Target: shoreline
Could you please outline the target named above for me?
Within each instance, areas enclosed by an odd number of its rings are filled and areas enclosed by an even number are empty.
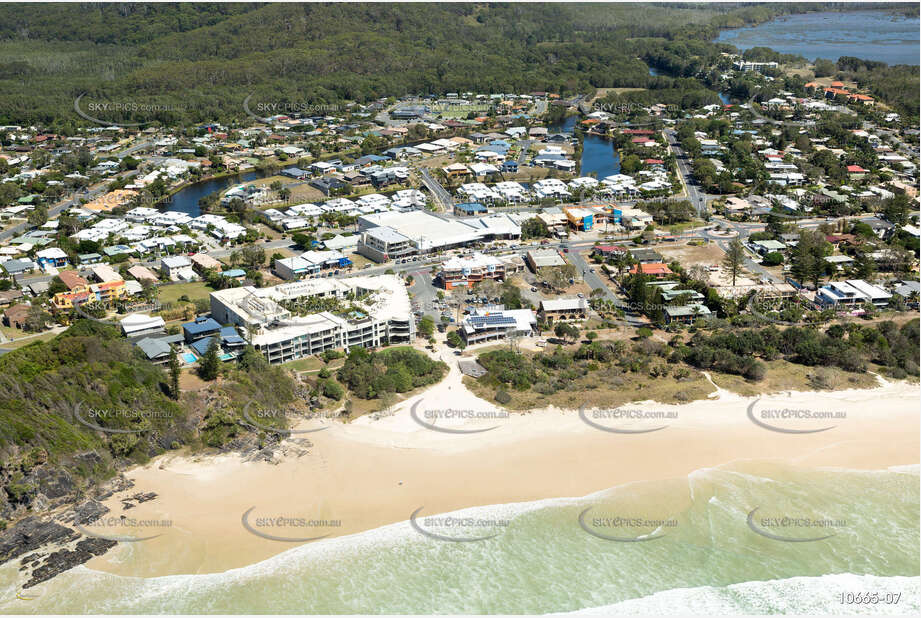
[[[436,427],[477,433],[446,433],[426,428],[411,416],[415,405],[417,419],[449,402],[455,409],[481,411],[495,408],[463,388],[451,389],[459,373],[454,366],[446,380],[401,403],[395,413],[376,420],[365,415],[349,424],[316,420],[301,423],[297,428],[320,430],[291,436],[292,450],[307,448],[306,454],[284,456],[277,462],[244,462],[240,455],[163,456],[125,473],[135,486],[104,501],[112,516],[171,521],[171,527],[157,537],[140,543],[124,543],[87,563],[86,568],[125,576],[152,577],[180,574],[222,572],[260,562],[304,543],[270,540],[248,531],[243,523],[246,512],[250,523],[284,516],[339,523],[335,528],[257,530],[287,539],[343,537],[406,521],[418,507],[426,516],[471,508],[583,497],[632,483],[682,479],[698,470],[742,461],[782,463],[799,467],[879,470],[919,465],[918,384],[885,381],[876,389],[786,393],[748,399],[719,389],[708,399],[677,405],[642,402],[630,405],[634,410],[671,417],[618,422],[619,429],[648,430],[666,423],[665,429],[635,434],[619,434],[593,428],[576,410],[546,409],[500,417],[434,423]],[[828,430],[793,435],[764,429],[750,419],[746,410],[759,399],[766,406],[845,413],[832,421],[797,421],[800,428],[836,425]],[[157,498],[123,512],[120,498],[139,492],[156,492]],[[119,532],[130,537],[139,535],[136,529]]]

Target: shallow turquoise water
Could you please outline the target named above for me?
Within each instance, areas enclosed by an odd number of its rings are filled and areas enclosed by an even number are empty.
[[[743,613],[844,612],[908,613],[919,609],[919,499],[917,467],[896,471],[802,470],[776,464],[744,463],[694,472],[687,479],[626,485],[584,498],[467,509],[478,518],[507,519],[509,523],[495,538],[478,542],[446,542],[423,536],[405,522],[355,535],[297,547],[261,563],[219,574],[174,576],[148,579],[118,577],[80,567],[27,591],[36,599],[18,601],[16,564],[0,567],[0,612],[47,613],[530,613],[539,614],[590,610],[671,613],[726,611]],[[859,592],[901,593],[898,604],[856,606],[841,604],[840,593]],[[782,517],[836,522],[834,528],[773,528],[761,524]],[[833,532],[826,540],[802,542],[778,541],[753,531],[746,517],[757,506],[757,529],[807,539]],[[618,519],[646,520],[657,525],[622,525]],[[606,540],[593,533],[620,539],[658,537],[648,541]]]

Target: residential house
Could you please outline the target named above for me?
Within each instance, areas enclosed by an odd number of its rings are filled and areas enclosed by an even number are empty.
[[[17,304],[5,310],[3,317],[3,323],[7,326],[12,328],[23,329],[32,306],[25,304]]]
[[[209,317],[202,316],[197,318],[193,321],[182,325],[185,343],[190,343],[220,332],[221,326],[217,321]]]

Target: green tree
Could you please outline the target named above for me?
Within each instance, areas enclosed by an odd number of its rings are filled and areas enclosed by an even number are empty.
[[[745,253],[744,248],[739,238],[734,238],[729,244],[729,246],[723,258],[722,265],[724,271],[731,279],[732,285],[735,286],[737,278],[742,271],[745,257]]]
[[[246,269],[254,271],[262,268],[265,263],[266,258],[266,254],[263,248],[252,245],[243,246],[241,253],[241,259],[242,263]]]
[[[462,349],[466,348],[466,343],[457,330],[455,329],[447,333],[446,340],[447,344],[451,347]]]
[[[427,339],[432,337],[434,333],[435,328],[435,324],[433,319],[429,316],[423,316],[419,323],[418,333],[422,337]]]
[[[341,400],[345,393],[344,388],[336,381],[332,379],[325,379],[322,384],[322,393],[324,396],[337,401]]]
[[[211,337],[210,345],[200,362],[198,374],[203,380],[210,381],[215,380],[219,373],[220,367],[219,348],[218,337]]]
[[[41,304],[35,303],[30,308],[24,322],[24,330],[31,332],[39,332],[44,330],[52,319],[50,314],[44,310]]]
[[[179,379],[181,372],[180,365],[176,351],[174,347],[170,346],[169,364],[168,364],[170,380],[170,393],[173,399],[179,399],[180,391]]]
[[[557,323],[554,327],[554,334],[557,336],[569,341],[575,341],[578,337],[580,332],[578,327],[569,323]]]
[[[524,221],[521,226],[522,240],[526,240],[536,238],[546,238],[551,236],[550,231],[547,225],[543,220],[535,217]]]

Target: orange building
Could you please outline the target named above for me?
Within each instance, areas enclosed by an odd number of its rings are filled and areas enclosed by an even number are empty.
[[[632,267],[629,272],[631,275],[639,273],[661,279],[673,274],[669,267],[665,264],[660,262],[658,263],[653,263],[637,264]]]
[[[97,302],[109,305],[124,297],[127,291],[125,282],[121,280],[102,283],[72,287],[69,292],[62,292],[55,294],[52,300],[55,307],[59,309],[68,309],[73,308],[75,302],[81,304],[88,302]]]

